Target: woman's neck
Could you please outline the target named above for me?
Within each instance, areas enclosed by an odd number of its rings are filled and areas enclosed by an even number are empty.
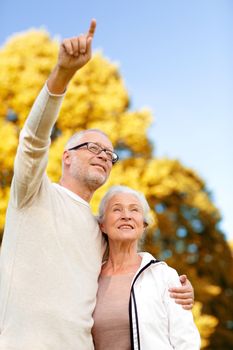
[[[142,258],[140,256],[137,252],[135,247],[130,246],[126,247],[112,246],[110,243],[109,252],[109,256],[107,261],[103,266],[101,273],[101,275],[111,275],[124,274],[134,272],[136,272],[140,266]]]

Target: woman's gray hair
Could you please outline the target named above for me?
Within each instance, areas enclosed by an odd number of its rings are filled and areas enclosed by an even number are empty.
[[[115,195],[121,193],[126,193],[134,195],[139,201],[143,209],[144,221],[145,225],[150,225],[152,220],[151,221],[150,208],[144,194],[133,189],[129,187],[120,185],[116,185],[111,187],[110,188],[106,193],[102,199],[99,206],[99,213],[97,217],[99,223],[102,223],[107,205],[110,199]]]

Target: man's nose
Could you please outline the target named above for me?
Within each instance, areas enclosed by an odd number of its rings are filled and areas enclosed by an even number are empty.
[[[108,160],[107,155],[105,150],[100,150],[102,151],[98,154],[98,158],[104,159],[106,162]]]

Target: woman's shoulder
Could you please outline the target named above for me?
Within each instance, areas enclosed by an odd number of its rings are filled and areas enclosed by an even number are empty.
[[[154,256],[147,252],[139,253],[141,257],[142,255],[142,263],[145,267],[145,265],[150,263],[151,261],[150,269],[155,277],[163,278],[162,279],[163,281],[167,281],[167,282],[171,281],[174,282],[179,281],[179,277],[177,271],[166,263],[166,262],[155,258]]]

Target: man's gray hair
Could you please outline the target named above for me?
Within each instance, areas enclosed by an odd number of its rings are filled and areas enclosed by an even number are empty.
[[[99,206],[99,213],[97,217],[97,218],[100,223],[103,221],[106,208],[109,201],[114,195],[121,193],[126,193],[134,195],[139,201],[143,209],[144,221],[145,225],[150,225],[152,221],[152,219],[150,213],[150,208],[144,194],[133,189],[129,187],[121,185],[117,185],[110,187],[110,188],[106,193],[102,199]]]
[[[77,132],[73,135],[70,138],[67,142],[65,146],[65,150],[69,150],[68,149],[76,146],[76,144],[77,146],[80,139],[81,139],[83,135],[89,133],[93,132],[97,132],[103,135],[108,138],[109,138],[107,134],[102,131],[98,129],[86,129],[88,130],[84,130]]]

